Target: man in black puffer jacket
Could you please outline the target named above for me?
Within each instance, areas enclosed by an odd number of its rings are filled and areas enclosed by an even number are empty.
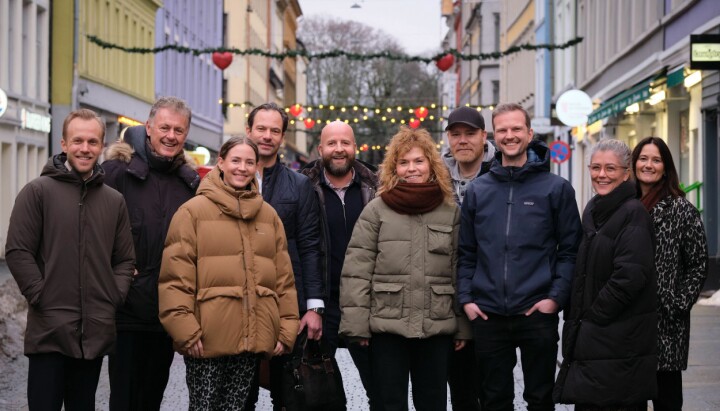
[[[284,225],[294,275],[301,320],[300,329],[307,327],[308,338],[318,340],[322,337],[322,317],[325,308],[323,282],[320,265],[320,228],[318,203],[313,185],[309,178],[286,167],[279,160],[278,151],[282,143],[288,124],[288,114],[274,103],[266,103],[254,108],[249,115],[246,131],[249,138],[257,144],[260,158],[258,165],[258,181],[263,199],[275,209]],[[280,378],[283,365],[289,357],[285,355],[272,358],[270,366],[270,383],[274,409],[279,410],[284,404],[281,394]],[[251,392],[246,405],[246,409],[254,409],[258,389],[256,384]],[[289,352],[294,347],[285,347]]]
[[[188,134],[192,112],[183,100],[172,97],[160,98],[153,106],[146,125],[125,129],[124,140],[108,148],[105,161],[102,166],[106,173],[105,183],[119,191],[124,196],[129,212],[136,255],[135,276],[125,304],[116,314],[117,336],[116,354],[110,356],[109,369],[111,393],[110,410],[159,410],[174,353],[171,339],[164,330],[158,319],[158,289],[157,285],[165,239],[171,219],[180,206],[194,196],[200,180],[198,173],[185,162],[183,146]]]

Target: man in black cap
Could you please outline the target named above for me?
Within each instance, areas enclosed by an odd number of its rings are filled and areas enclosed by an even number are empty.
[[[459,207],[462,203],[467,185],[474,179],[489,170],[496,151],[494,146],[486,140],[487,136],[484,119],[478,110],[468,107],[461,107],[452,111],[448,118],[448,124],[446,129],[450,150],[442,156],[450,172],[455,192],[455,198]]]
[[[450,172],[455,194],[455,199],[459,207],[463,200],[466,189],[472,180],[488,171],[495,153],[495,147],[486,140],[485,122],[480,112],[474,108],[466,107],[461,107],[452,111],[448,118],[448,124],[446,130],[450,150],[442,156]],[[465,347],[451,355],[448,379],[450,389],[452,406],[454,411],[474,411],[480,409],[478,375],[475,363],[474,344],[469,340]]]

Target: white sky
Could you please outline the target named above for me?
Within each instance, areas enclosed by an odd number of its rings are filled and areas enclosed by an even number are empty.
[[[440,8],[441,0],[298,0],[304,16],[324,16],[340,19],[357,21],[382,30],[396,38],[408,55],[419,55],[434,54],[438,52],[442,38],[447,30]],[[359,4],[362,8],[356,9],[350,7],[355,3]]]

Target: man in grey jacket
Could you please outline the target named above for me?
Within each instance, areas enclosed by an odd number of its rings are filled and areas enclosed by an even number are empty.
[[[448,118],[448,124],[446,129],[450,150],[443,155],[443,159],[450,172],[455,192],[455,197],[459,207],[462,203],[465,192],[470,182],[488,171],[495,155],[496,150],[493,144],[487,141],[487,134],[484,119],[478,110],[468,107],[461,107],[452,111]]]
[[[466,189],[470,182],[488,171],[495,154],[495,147],[487,141],[487,135],[484,119],[478,110],[468,107],[461,107],[452,111],[448,118],[448,124],[446,130],[450,150],[443,155],[443,159],[450,172],[458,207],[462,204]],[[454,411],[480,411],[478,374],[475,364],[474,343],[470,339],[461,350],[455,351],[451,354],[448,381],[450,389],[452,406]]]

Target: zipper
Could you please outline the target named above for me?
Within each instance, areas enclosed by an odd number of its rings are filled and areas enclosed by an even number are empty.
[[[79,280],[80,302],[81,317],[80,320],[80,334],[79,339],[82,358],[85,357],[83,344],[84,336],[84,324],[86,307],[84,303],[86,291],[84,286],[85,284],[85,273],[83,259],[85,252],[84,229],[84,201],[87,194],[87,186],[86,182],[82,182],[81,187],[79,206],[79,249],[78,260]]]
[[[514,186],[511,182],[509,196],[507,202],[506,226],[505,235],[504,265],[503,280],[503,293],[505,309],[505,313],[509,312],[508,311],[507,284],[508,282],[508,239],[510,232],[511,221],[513,201],[513,196]]]

